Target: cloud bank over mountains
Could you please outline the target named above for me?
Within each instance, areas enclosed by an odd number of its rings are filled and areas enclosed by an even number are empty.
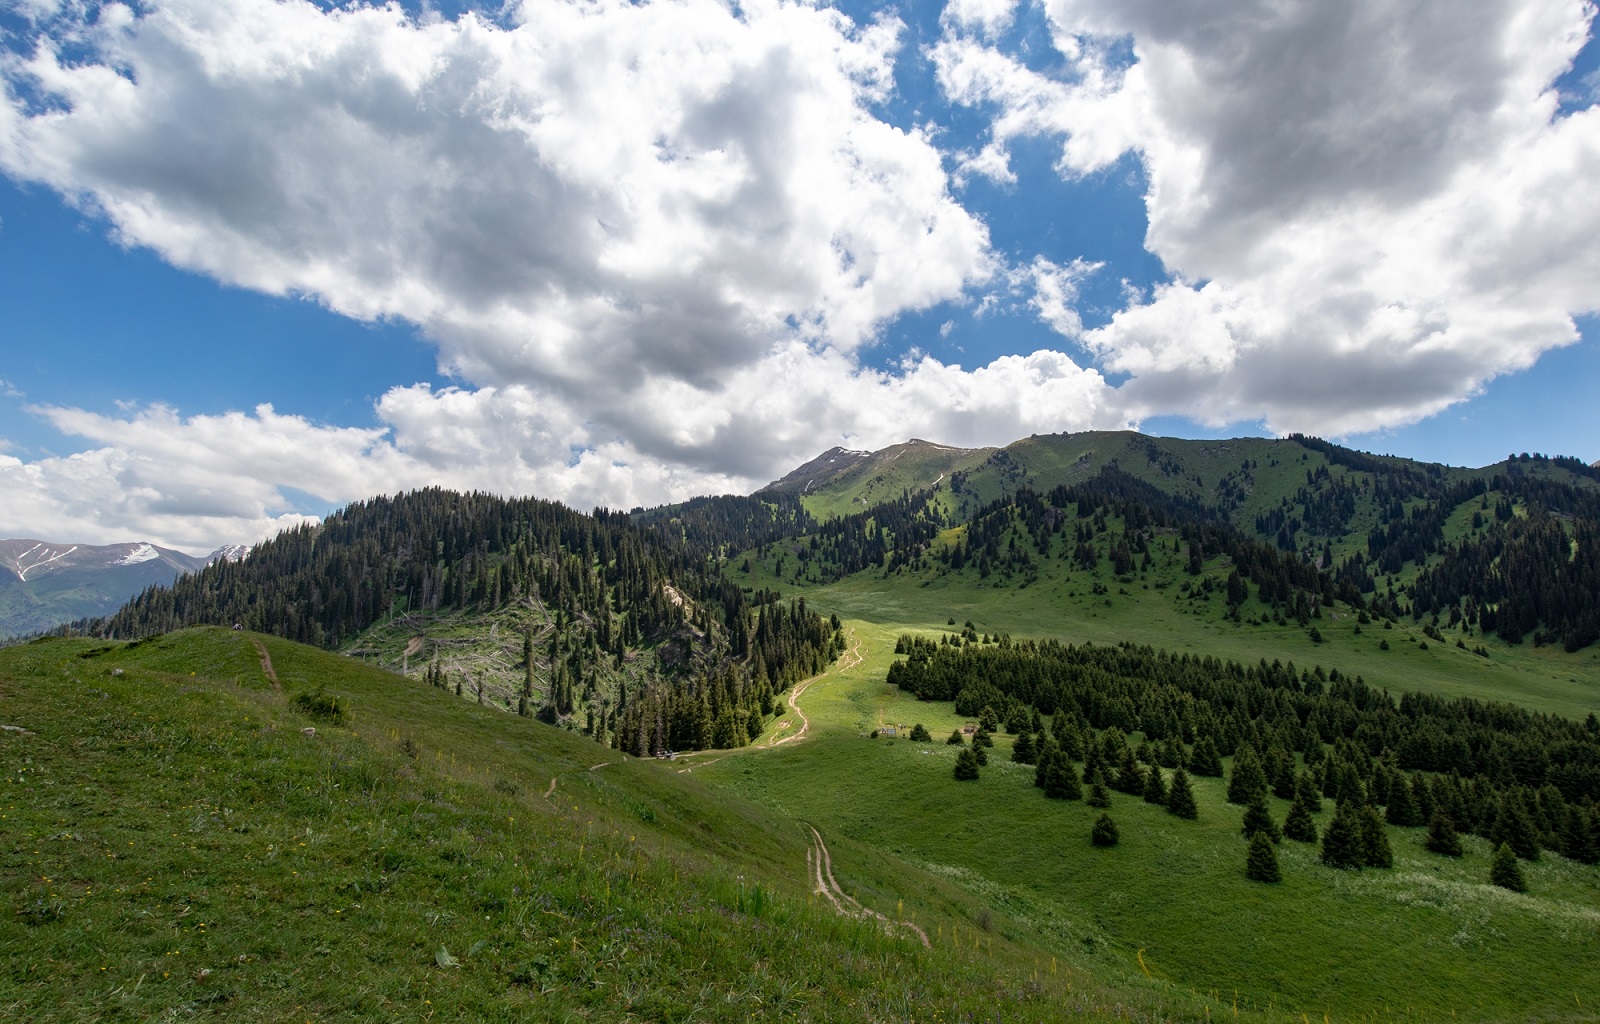
[[[1003,0],[952,0],[938,42],[919,51],[893,15],[858,24],[831,7],[781,2],[521,3],[499,17],[411,18],[398,8],[244,0],[171,0],[131,7],[29,2],[32,37],[0,54],[0,168],[14,180],[46,186],[108,225],[117,240],[228,284],[315,301],[344,316],[416,324],[458,387],[396,386],[376,402],[377,428],[317,424],[270,409],[202,417],[155,405],[117,416],[61,407],[37,413],[93,447],[75,456],[0,460],[9,500],[0,531],[43,521],[87,542],[137,536],[202,550],[297,522],[287,488],[331,502],[435,483],[626,507],[760,484],[833,443],[873,448],[915,435],[975,446],[1046,431],[1125,426],[1162,413],[1335,435],[1416,421],[1578,337],[1571,317],[1600,308],[1600,117],[1593,105],[1564,111],[1553,85],[1588,37],[1593,10],[1584,2],[1482,2],[1469,19],[1441,4],[1224,1],[1191,10],[1140,0],[1049,0],[1050,60],[1023,52],[1010,30],[1021,9]],[[1060,145],[1056,173],[1069,180],[1102,173],[1132,153],[1147,178],[1148,245],[1170,279],[1127,289],[1127,306],[1088,330],[1076,305],[1079,280],[1115,271],[1064,253],[1001,253],[967,191],[979,177],[1020,189],[1011,151],[1029,138]],[[978,312],[1000,297],[1031,307],[1061,345],[964,369],[913,351],[887,370],[866,357],[896,318],[942,306]],[[916,127],[896,127],[879,115],[906,61],[930,61],[941,91]],[[940,118],[954,108],[983,118],[981,138],[959,138]]]

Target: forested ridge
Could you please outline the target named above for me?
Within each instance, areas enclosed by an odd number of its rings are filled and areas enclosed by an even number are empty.
[[[812,525],[793,517],[796,535],[762,543],[755,552],[779,576],[827,583],[861,572],[893,574],[972,572],[979,581],[1028,585],[1051,560],[1119,579],[1152,568],[1157,554],[1179,552],[1190,575],[1199,577],[1208,561],[1222,556],[1232,565],[1225,598],[1234,610],[1254,591],[1277,619],[1305,625],[1337,600],[1374,616],[1427,618],[1430,631],[1456,627],[1464,635],[1493,634],[1508,642],[1558,643],[1573,652],[1600,640],[1600,492],[1592,483],[1600,473],[1570,457],[1514,456],[1496,472],[1466,472],[1352,451],[1312,438],[1291,439],[1333,463],[1304,469],[1305,480],[1241,528],[1234,514],[1257,484],[1258,461],[1248,458],[1220,478],[1208,502],[1195,494],[1163,488],[1110,462],[1087,480],[1041,489],[1020,483],[955,520],[936,488],[926,488],[856,513]],[[1172,461],[1152,443],[1147,457],[1154,466]],[[1168,478],[1183,480],[1175,462]],[[959,472],[950,487],[964,486]]]
[[[750,594],[720,577],[717,558],[725,547],[792,529],[797,508],[738,498],[704,500],[638,525],[629,515],[602,509],[583,514],[551,500],[458,493],[435,488],[353,503],[318,524],[283,532],[236,562],[218,562],[167,587],[152,587],[107,619],[77,623],[70,631],[112,638],[134,638],[200,624],[232,624],[335,650],[369,628],[397,617],[528,609],[524,650],[527,673],[516,708],[552,721],[565,719],[599,739],[649,754],[660,741],[675,749],[746,743],[776,706],[776,693],[829,663],[839,650],[838,626],[796,604],[783,607],[772,594]],[[429,665],[428,678],[438,686],[453,685],[441,668]],[[625,678],[602,670],[626,661],[639,668]],[[645,707],[664,725],[640,729]]]

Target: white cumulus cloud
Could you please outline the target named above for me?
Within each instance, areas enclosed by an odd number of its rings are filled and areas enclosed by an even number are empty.
[[[1148,245],[1175,279],[1082,337],[1107,370],[1132,374],[1117,396],[1130,416],[1180,412],[1212,424],[1263,418],[1273,429],[1347,433],[1412,422],[1474,393],[1495,375],[1529,367],[1543,351],[1578,339],[1572,317],[1600,309],[1600,206],[1589,197],[1600,170],[1600,112],[1592,107],[1558,118],[1555,83],[1588,37],[1594,7],[1583,0],[1490,0],[1471,9],[1389,0],[1329,4],[1306,0],[1266,5],[1247,0],[1184,7],[1144,0],[1049,0],[1045,10],[1065,71],[1048,76],[973,35],[952,31],[930,52],[951,101],[993,111],[990,140],[968,168],[1003,179],[1007,146],[1024,136],[1060,139],[1059,171],[1070,178],[1095,173],[1132,151],[1147,172]]]

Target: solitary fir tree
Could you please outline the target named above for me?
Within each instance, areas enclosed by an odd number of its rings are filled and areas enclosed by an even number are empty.
[[[954,729],[947,740],[947,745],[965,745],[965,740],[959,727]]]
[[[1428,850],[1440,854],[1453,857],[1462,856],[1461,840],[1451,819],[1442,809],[1436,809],[1430,819],[1425,845]]]
[[[984,746],[974,743],[972,747],[967,748],[972,754],[975,760],[979,766],[987,766],[988,762],[988,754],[987,750]]]
[[[1412,794],[1413,801],[1417,806],[1419,814],[1419,821],[1429,821],[1435,809],[1434,800],[1426,782],[1420,771],[1413,771],[1410,777],[1409,784]]]
[[[1319,837],[1317,827],[1304,803],[1297,799],[1291,805],[1283,827],[1285,837],[1301,842],[1316,843]]]
[[[1165,805],[1167,798],[1167,789],[1160,767],[1152,763],[1146,774],[1143,798],[1145,802],[1156,805]]]
[[[1258,831],[1251,835],[1247,857],[1246,874],[1248,878],[1259,882],[1276,883],[1282,879],[1272,839],[1267,833]]]
[[[1322,809],[1320,793],[1309,771],[1302,771],[1296,775],[1296,802],[1302,804],[1307,812],[1311,814],[1320,813]]]
[[[1091,834],[1091,840],[1094,846],[1107,847],[1118,845],[1119,833],[1116,825],[1110,816],[1103,813],[1094,823]]]
[[[1263,833],[1274,843],[1281,841],[1282,833],[1272,818],[1264,793],[1257,793],[1251,799],[1244,813],[1241,833],[1248,838]]]
[[[977,758],[970,747],[963,746],[962,750],[958,753],[953,771],[954,779],[958,781],[978,780],[979,776],[979,766]]]
[[[1383,820],[1372,805],[1363,805],[1358,813],[1358,823],[1360,828],[1363,860],[1365,866],[1390,869],[1393,865],[1393,855]]]
[[[1340,803],[1337,808],[1334,817],[1323,830],[1321,860],[1325,865],[1340,869],[1359,869],[1365,863],[1365,851],[1362,836],[1350,803]]]
[[[1397,776],[1391,783],[1385,814],[1388,823],[1398,827],[1410,827],[1422,824],[1421,812],[1415,801],[1409,782],[1402,777]]]
[[[931,742],[932,738],[928,729],[921,723],[916,723],[913,727],[909,737],[912,742]]]
[[[1496,846],[1503,844],[1509,845],[1515,855],[1522,860],[1537,861],[1540,855],[1539,836],[1516,791],[1507,790],[1502,796],[1495,815],[1494,825],[1489,838]]]
[[[1264,767],[1274,795],[1284,800],[1291,800],[1295,797],[1296,775],[1292,756],[1281,745],[1273,744],[1268,750],[1264,760]]]
[[[1049,770],[1047,766],[1052,762],[1052,758],[1060,754],[1059,749],[1052,738],[1046,734],[1038,745],[1035,763],[1036,768],[1034,782],[1035,786],[1042,788],[1046,786]]]
[[[1566,808],[1561,836],[1561,848],[1564,855],[1572,860],[1586,864],[1594,864],[1600,861],[1600,843],[1587,814],[1575,804],[1569,804]]]
[[[1145,774],[1134,753],[1125,746],[1120,753],[1118,766],[1115,777],[1115,788],[1119,791],[1132,795],[1142,794],[1146,785]]]
[[[991,730],[981,725],[975,731],[972,738],[972,745],[975,747],[993,747],[994,744],[992,738]]]
[[[1195,776],[1220,777],[1223,773],[1221,760],[1215,745],[1210,736],[1201,736],[1195,744],[1190,759],[1189,769]]]
[[[1526,880],[1518,859],[1509,843],[1501,842],[1492,857],[1490,869],[1490,881],[1496,885],[1517,892],[1526,892],[1527,888]]]
[[[1076,766],[1059,750],[1051,750],[1049,754],[1049,765],[1041,765],[1044,775],[1043,786],[1046,796],[1055,799],[1076,800],[1082,798],[1082,789]]]
[[[1190,779],[1184,768],[1176,768],[1169,788],[1166,806],[1169,813],[1184,819],[1193,820],[1198,819],[1198,810]]]
[[[1243,742],[1235,755],[1227,793],[1228,802],[1245,806],[1256,796],[1267,792],[1267,779],[1260,760],[1253,746]]]
[[[1090,781],[1088,795],[1086,802],[1089,806],[1099,808],[1108,808],[1111,804],[1111,798],[1102,773],[1097,769]]]
[[[1012,762],[1031,765],[1035,763],[1035,752],[1033,743],[1032,734],[1024,729],[1018,733],[1013,745],[1012,756]]]

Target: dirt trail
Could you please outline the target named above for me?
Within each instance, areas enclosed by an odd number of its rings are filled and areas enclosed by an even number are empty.
[[[810,686],[836,671],[843,671],[854,667],[862,661],[860,638],[852,638],[852,644],[849,650],[841,657],[840,661],[823,672],[799,683],[791,691],[787,699],[787,703],[802,723],[800,729],[792,735],[780,737],[774,737],[762,746],[769,748],[796,741],[804,738],[809,728],[809,720],[797,704],[798,699]]]
[[[813,835],[813,846],[807,853],[808,869],[815,886],[815,891],[828,899],[838,914],[851,917],[870,917],[880,922],[890,934],[897,927],[904,928],[915,934],[927,949],[931,946],[925,931],[914,923],[906,920],[893,921],[875,910],[865,907],[843,890],[834,877],[831,868],[831,856],[819,833],[814,826],[806,825]]]
[[[787,698],[788,705],[801,722],[801,728],[792,735],[771,737],[766,743],[756,744],[744,749],[766,750],[804,738],[809,728],[809,721],[797,703],[799,697],[813,684],[835,672],[855,667],[862,661],[860,638],[852,638],[852,645],[841,657],[839,661],[822,672],[795,685],[791,690]],[[707,766],[730,755],[724,752],[705,760],[697,760],[693,763],[678,769],[678,773],[692,772],[693,768]],[[711,750],[685,752],[677,756],[679,760],[718,752]]]
[[[252,640],[259,656],[261,669],[265,677],[272,685],[275,691],[282,693],[282,687],[275,673],[270,656],[263,643],[259,640]]]

